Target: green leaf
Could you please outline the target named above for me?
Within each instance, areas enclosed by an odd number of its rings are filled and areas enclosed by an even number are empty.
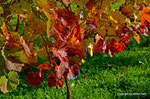
[[[6,76],[1,76],[0,79],[0,87],[4,82],[5,84],[6,79],[7,81]]]
[[[21,62],[26,63],[28,63],[28,59],[24,51],[23,50],[12,54],[11,55],[18,58]]]
[[[43,40],[38,40],[36,44],[35,43],[34,47],[37,51],[42,44],[43,44]]]
[[[72,2],[70,6],[72,11],[73,12],[77,15],[77,4],[73,2],[73,4]]]
[[[13,3],[12,8],[11,6],[10,11],[14,14],[29,14],[29,16],[32,12],[31,5],[28,1],[24,0],[20,0],[20,2]]]
[[[1,76],[0,79],[0,88],[3,93],[7,93],[8,92],[7,87],[8,78],[7,80],[6,77],[7,76]]]
[[[50,37],[48,37],[48,40],[52,42],[52,43],[56,43],[56,40]]]
[[[9,92],[15,90],[17,87],[19,83],[19,77],[17,73],[18,72],[10,71],[8,74],[8,80],[7,85],[7,89]]]
[[[0,14],[3,14],[4,12],[2,7],[0,5]]]
[[[40,37],[41,40],[42,38],[43,37],[39,34],[36,34],[36,35],[33,39],[32,41],[34,41]]]
[[[8,77],[6,79],[6,76],[1,76],[0,79],[0,88],[3,93],[11,92],[12,91],[16,89],[19,83],[19,77],[17,73],[18,72],[11,71],[8,73]]]
[[[56,1],[58,8],[64,9],[63,8],[65,7],[61,4],[63,3],[57,2]]]
[[[120,0],[118,1],[113,1],[110,3],[111,9],[111,11],[119,10],[119,9],[122,5],[123,4],[125,3],[125,0]]]
[[[5,0],[4,4],[7,4],[11,2],[11,0]]]

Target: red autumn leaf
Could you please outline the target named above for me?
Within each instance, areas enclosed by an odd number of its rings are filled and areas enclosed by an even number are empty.
[[[95,40],[96,38],[96,43],[94,48],[94,52],[92,53],[105,53],[106,51],[107,45],[107,41],[102,38],[102,37],[97,34],[96,33]]]
[[[36,73],[32,72],[28,72],[26,78],[26,83],[33,87],[36,87],[40,85],[43,81],[43,75],[41,73],[41,77],[39,72],[34,72]]]
[[[61,80],[59,80],[58,83],[59,87],[58,85],[57,90],[60,86],[60,89],[63,85],[63,81]]]
[[[90,10],[92,9],[96,2],[94,1],[96,0],[88,0],[90,1],[86,3],[86,7]]]
[[[78,19],[74,12],[69,11],[65,9],[60,9],[56,12],[58,16],[57,17],[62,23],[63,25],[69,28],[71,28],[74,23],[77,22]]]
[[[54,47],[52,50],[53,54],[60,59],[61,62],[66,62],[67,60],[66,55],[67,57],[67,53],[66,50],[68,49],[64,48],[58,49]]]
[[[81,57],[82,58],[84,58],[86,56],[85,47],[82,45],[84,45],[83,42],[78,43],[80,42],[73,44],[72,46],[68,46],[67,50],[68,56],[73,56],[77,55]]]
[[[64,78],[64,76],[63,76],[65,72],[66,68],[70,67],[69,66],[69,63],[67,62],[63,63],[62,61],[59,66],[55,66],[56,75],[58,79]]]
[[[39,67],[36,68],[39,68],[41,72],[46,70],[50,70],[50,66],[47,64],[43,63],[37,66]]]
[[[36,67],[42,70],[50,70],[50,66],[47,64],[43,63],[37,66],[39,67]]]
[[[72,65],[69,69],[69,72],[67,78],[69,79],[73,79],[77,78],[80,74],[79,70],[79,66]]]
[[[129,42],[131,39],[128,35],[124,35],[122,38],[122,42],[127,43],[125,44],[129,44]]]
[[[9,40],[10,36],[10,34],[9,34],[5,23],[3,23],[3,25],[1,27],[3,34],[4,36],[5,34],[6,40]]]
[[[117,40],[111,39],[110,43],[109,44],[109,51],[108,49],[109,54],[111,57],[118,51],[122,52],[123,49],[124,51],[125,45],[124,47],[121,45],[122,43],[121,44],[116,41]]]
[[[149,34],[149,31],[147,27],[148,26],[142,26],[139,30],[139,32],[142,36],[142,34],[146,36],[150,35]]]
[[[117,42],[116,46],[117,45],[116,47],[117,51],[122,52],[123,52],[124,48],[125,50],[125,45],[122,41],[120,44],[119,42],[119,46]]]
[[[40,69],[40,75],[41,77],[41,72],[44,72],[46,75],[46,70],[50,70],[50,66],[47,64],[44,63],[37,66],[39,67],[36,68]]]
[[[62,87],[63,85],[63,84],[62,80],[58,79],[55,73],[50,73],[48,76],[48,85],[50,88],[53,87],[58,89]]]

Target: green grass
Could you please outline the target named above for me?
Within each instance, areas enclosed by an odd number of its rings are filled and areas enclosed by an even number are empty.
[[[74,80],[70,80],[69,84],[70,83],[72,95],[72,99],[110,99],[114,98],[127,99],[125,98],[131,99],[146,98],[150,97],[150,47],[141,47],[143,48],[137,47],[129,48],[131,49],[126,49],[125,51],[121,53],[117,53],[112,59],[109,55],[105,54],[99,54],[101,53],[96,54],[92,57],[88,56],[85,60],[85,62],[82,66],[80,70],[81,74],[78,78]],[[34,88],[29,86],[25,83],[24,75],[20,80],[20,84],[16,90],[10,93],[4,94],[0,91],[0,99],[62,99],[66,98],[66,94],[67,95],[65,82],[64,81],[64,85],[61,89],[49,88],[48,89],[46,78],[43,83],[43,84],[38,87]],[[148,95],[144,96],[137,96],[139,95],[133,96],[117,96],[117,93],[145,93]],[[122,67],[126,65],[126,69]]]

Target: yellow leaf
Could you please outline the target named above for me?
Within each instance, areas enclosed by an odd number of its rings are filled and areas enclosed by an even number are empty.
[[[26,14],[31,15],[32,10],[30,6],[31,5],[28,1],[24,0],[20,0],[20,2],[13,3],[12,8],[11,6],[10,11],[14,14]]]
[[[37,51],[37,53],[39,57],[44,59],[45,58],[46,58],[47,53],[45,47],[40,49]]]
[[[106,29],[109,24],[109,22],[107,21],[98,21],[97,28],[98,29],[96,29],[99,35],[103,37],[106,35]]]
[[[93,44],[91,42],[88,46],[90,55],[93,56]]]
[[[119,28],[118,24],[117,26],[116,24],[116,30],[120,29]]]
[[[111,20],[116,23],[118,23],[117,19],[116,21],[112,16],[110,16],[110,20]]]
[[[72,2],[74,2],[78,5],[86,4],[89,0],[75,0]]]
[[[81,61],[84,65],[85,61],[83,58]]]
[[[116,36],[116,29],[111,27],[109,28],[108,29],[107,35],[110,36]]]
[[[111,12],[110,15],[110,20],[111,20],[116,23],[125,23],[126,18],[125,17],[121,12],[117,11],[113,12]]]

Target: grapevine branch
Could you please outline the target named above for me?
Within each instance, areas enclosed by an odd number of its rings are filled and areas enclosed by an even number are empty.
[[[19,28],[20,19],[20,15],[18,15],[17,24],[15,32],[18,32]]]
[[[65,80],[67,88],[67,99],[71,99],[71,94],[70,85],[67,78],[65,78]]]
[[[49,52],[47,48],[49,48],[47,43],[46,42],[44,38],[44,35],[41,35],[43,40],[45,44],[46,51],[48,55],[49,62],[52,63],[51,59],[52,61],[51,56],[52,56],[50,52]]]
[[[10,5],[9,3],[9,7],[6,13],[4,21],[6,21],[9,11],[9,10],[12,5],[14,1],[15,0],[11,0]]]

